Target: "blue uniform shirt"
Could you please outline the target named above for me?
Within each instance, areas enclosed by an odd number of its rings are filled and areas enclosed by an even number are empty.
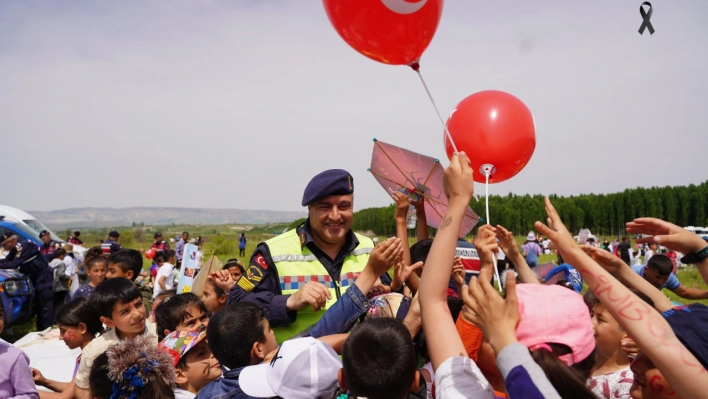
[[[680,282],[673,272],[671,273],[668,279],[659,289],[666,288],[673,291],[677,289],[681,286]],[[632,270],[638,274],[643,277],[644,272],[646,268],[646,265],[642,265],[638,266],[631,266]]]

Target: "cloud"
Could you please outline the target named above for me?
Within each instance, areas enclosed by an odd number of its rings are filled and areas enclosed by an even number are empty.
[[[340,39],[330,24],[320,2],[282,1],[152,1],[140,2],[0,2],[0,148],[4,166],[12,171],[3,176],[0,201],[20,208],[43,210],[89,206],[158,206],[298,210],[302,191],[311,177],[327,168],[346,168],[356,177],[356,208],[386,205],[391,199],[367,173],[374,138],[445,160],[441,127],[420,82],[410,68],[381,65],[358,54]],[[708,65],[708,29],[699,17],[708,11],[708,2],[655,2],[652,20],[656,33],[650,36],[636,33],[642,20],[636,3],[598,0],[591,6],[569,2],[447,2],[437,34],[422,60],[422,72],[444,116],[463,98],[479,90],[496,89],[513,93],[531,108],[537,124],[537,149],[527,168],[510,181],[490,187],[490,193],[549,193],[568,194],[620,191],[628,187],[698,183],[706,178],[702,160],[708,126],[704,95],[708,88],[704,73]]]

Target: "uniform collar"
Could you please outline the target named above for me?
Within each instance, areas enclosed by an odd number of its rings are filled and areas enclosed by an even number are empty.
[[[317,246],[312,237],[310,222],[308,217],[305,222],[297,227],[296,231],[300,241],[301,249],[302,249],[306,246]],[[345,236],[345,244],[343,248],[346,248],[346,253],[353,251],[359,244],[359,242],[351,227]]]

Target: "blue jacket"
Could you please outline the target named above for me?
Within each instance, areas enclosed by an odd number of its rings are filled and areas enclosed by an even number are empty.
[[[224,399],[232,398],[241,399],[252,399],[252,397],[246,394],[240,389],[239,376],[243,368],[237,368],[225,372],[222,377],[206,385],[200,390],[195,399],[211,399],[209,398]]]

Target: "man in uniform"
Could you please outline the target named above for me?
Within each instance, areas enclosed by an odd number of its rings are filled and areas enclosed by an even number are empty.
[[[0,244],[7,255],[4,259],[0,260],[0,269],[18,269],[22,273],[29,276],[34,287],[35,293],[39,306],[39,313],[36,320],[37,329],[41,331],[53,325],[54,321],[53,280],[53,271],[48,264],[36,245],[32,242],[28,240],[24,240],[18,243],[18,237],[10,233],[6,233],[0,236]]]
[[[279,342],[306,330],[317,322],[327,308],[334,304],[353,283],[355,275],[363,270],[369,260],[369,256],[374,246],[371,239],[354,233],[351,229],[353,221],[353,178],[347,171],[336,169],[322,172],[311,180],[304,191],[302,206],[308,206],[308,218],[303,224],[292,230],[259,244],[253,254],[245,274],[230,290],[228,304],[244,301],[253,302],[262,306]]]
[[[157,232],[153,235],[155,240],[152,245],[151,249],[155,249],[156,252],[160,253],[170,249],[169,243],[165,240],[163,238],[161,232]]]
[[[47,262],[51,262],[55,258],[54,251],[62,246],[59,243],[51,239],[50,233],[46,230],[42,230],[39,235],[40,240],[42,241],[42,245],[39,249],[42,255]]]
[[[123,249],[123,247],[117,243],[120,235],[117,231],[111,231],[108,236],[108,239],[101,244],[102,253],[106,256],[113,254]]]
[[[74,231],[73,234],[73,236],[68,238],[67,241],[68,242],[73,245],[83,245],[83,241],[79,238],[81,234],[80,231]]]

